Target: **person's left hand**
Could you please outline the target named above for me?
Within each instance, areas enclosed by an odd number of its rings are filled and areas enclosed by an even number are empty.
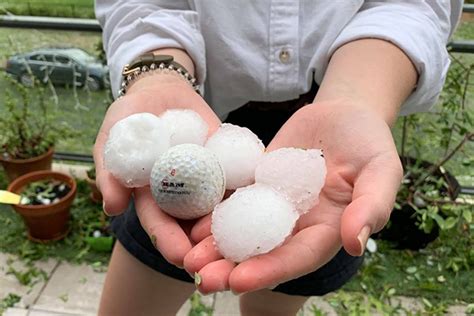
[[[251,258],[239,264],[223,259],[213,244],[213,238],[210,234],[210,217],[197,224],[193,229],[191,236],[198,243],[186,256],[184,260],[185,269],[191,274],[198,273],[196,283],[203,294],[230,289],[237,294],[265,288],[272,288],[279,284],[314,271],[329,261],[343,246],[348,253],[355,256],[362,255],[369,235],[381,229],[388,220],[403,173],[402,169],[389,127],[385,121],[375,113],[353,104],[338,102],[322,102],[306,106],[295,113],[280,130],[266,150],[270,151],[283,147],[314,148],[323,148],[327,166],[327,175],[325,185],[320,195],[320,203],[298,220],[292,236],[285,244],[268,253]]]

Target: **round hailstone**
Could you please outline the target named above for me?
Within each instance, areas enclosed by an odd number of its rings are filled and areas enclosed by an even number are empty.
[[[231,190],[246,186],[254,183],[255,169],[257,163],[263,155],[265,148],[260,139],[252,132],[247,128],[240,127],[232,124],[224,123],[206,142],[205,147],[211,150],[218,156],[221,163],[224,168],[226,175],[226,188]]]
[[[105,168],[127,187],[137,187],[144,186],[149,184],[150,173],[156,159],[168,149],[170,145],[170,135],[160,118],[150,113],[137,113],[129,116],[115,123],[109,132],[108,138],[104,147],[104,160]]]
[[[199,114],[194,111],[186,109],[172,109],[164,112],[160,117],[166,125],[171,134],[171,146],[188,143],[200,145],[204,145],[208,132],[208,124],[203,120]]]
[[[152,194],[157,203],[162,210],[174,217],[182,219],[194,219],[205,215],[211,212],[214,208],[222,199],[225,192],[225,178],[224,171],[217,158],[212,152],[201,146],[193,144],[182,144],[171,148],[160,157],[153,166],[150,183]]]
[[[284,195],[265,184],[255,184],[237,190],[226,200],[216,206],[212,215],[211,229],[217,248],[224,257],[235,262],[241,262],[251,257],[268,252],[282,244],[291,233],[298,218],[298,214],[293,206]]]
[[[324,184],[326,173],[326,167],[324,158],[320,149],[281,148],[265,154],[256,167],[255,176],[256,183],[264,183],[270,185],[277,190],[286,194],[296,207],[298,211],[302,214],[308,211],[318,203],[319,194]]]

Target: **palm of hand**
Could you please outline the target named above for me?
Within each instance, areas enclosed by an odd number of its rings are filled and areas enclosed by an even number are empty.
[[[104,210],[110,215],[118,215],[126,209],[133,191],[137,214],[143,227],[150,237],[155,246],[169,262],[182,267],[184,255],[192,248],[192,243],[188,235],[189,229],[183,227],[177,220],[163,212],[155,203],[148,186],[132,189],[123,187],[103,166],[103,148],[108,136],[109,131],[115,123],[135,113],[148,112],[158,116],[168,109],[175,108],[183,108],[195,110],[208,123],[211,133],[219,127],[220,121],[201,97],[196,94],[182,79],[168,78],[164,81],[157,77],[153,80],[161,80],[157,83],[147,86],[146,78],[138,81],[139,86],[122,98],[114,102],[109,108],[98,134],[94,148],[94,157],[97,173],[97,181],[104,199]]]
[[[273,286],[316,270],[331,259],[343,245],[350,254],[357,255],[363,250],[357,237],[364,226],[370,227],[371,233],[379,230],[387,221],[402,174],[401,167],[389,128],[386,123],[374,114],[345,105],[321,103],[307,106],[293,115],[282,128],[268,147],[269,151],[282,147],[321,148],[324,152],[328,171],[324,188],[321,193],[319,204],[299,219],[292,237],[282,246],[266,254],[249,259],[237,265],[221,258],[219,254],[209,246],[212,241],[212,236],[208,236],[185,257],[185,268],[190,272],[199,271],[202,281],[198,289],[206,293],[229,288],[236,292],[245,292]]]

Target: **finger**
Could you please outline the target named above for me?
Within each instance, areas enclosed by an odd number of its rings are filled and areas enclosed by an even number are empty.
[[[132,190],[123,186],[120,182],[115,179],[112,174],[105,169],[103,159],[103,147],[107,138],[106,133],[100,131],[97,137],[93,152],[96,171],[96,183],[103,196],[103,207],[105,213],[111,216],[119,215],[121,213],[127,208],[130,198]]]
[[[189,274],[192,275],[196,272],[200,270],[206,265],[212,262],[217,260],[222,259],[222,255],[218,251],[215,246],[213,236],[209,236],[191,249],[187,254],[184,259],[184,267]]]
[[[205,239],[207,237],[211,235],[211,228],[212,214],[209,214],[199,219],[192,228],[190,236],[193,242],[198,243]]]
[[[387,154],[387,155],[373,159],[367,166],[362,169],[354,184],[353,200],[345,209],[341,219],[341,234],[344,247],[348,253],[355,256],[359,256],[363,254],[367,240],[371,233],[379,231],[387,222],[390,216],[401,180],[403,175],[403,171],[398,156],[394,154]]]
[[[203,294],[207,294],[215,292],[224,291],[229,289],[229,276],[234,268],[236,264],[226,259],[222,259],[217,261],[212,262],[202,268],[199,272],[197,278],[195,278],[195,283],[199,291]]]
[[[326,263],[335,256],[341,245],[340,240],[339,228],[324,224],[320,224],[308,227],[299,232],[284,245],[271,251],[270,253],[254,257],[247,260],[238,265],[232,272],[229,278],[230,288],[236,293],[243,293],[257,290],[265,288],[272,288],[279,284],[296,278],[314,271]]]
[[[191,243],[186,234],[175,219],[162,211],[155,202],[151,194],[149,187],[135,189],[135,199],[137,214],[141,224],[150,237],[154,245],[165,258],[169,262],[179,267],[183,267],[183,261],[186,254],[190,251],[192,247]]]

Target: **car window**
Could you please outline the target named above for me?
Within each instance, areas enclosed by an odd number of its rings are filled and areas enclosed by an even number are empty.
[[[44,55],[40,54],[35,54],[37,55],[33,55],[28,58],[31,60],[40,61],[44,61]]]
[[[52,62],[54,61],[54,57],[53,55],[45,54],[44,57],[45,59],[44,60],[48,62]]]
[[[30,60],[42,61],[51,62],[53,61],[53,55],[47,54],[35,54],[30,57]]]
[[[55,58],[56,62],[63,64],[68,64],[72,61],[68,58],[63,56],[56,56]]]

